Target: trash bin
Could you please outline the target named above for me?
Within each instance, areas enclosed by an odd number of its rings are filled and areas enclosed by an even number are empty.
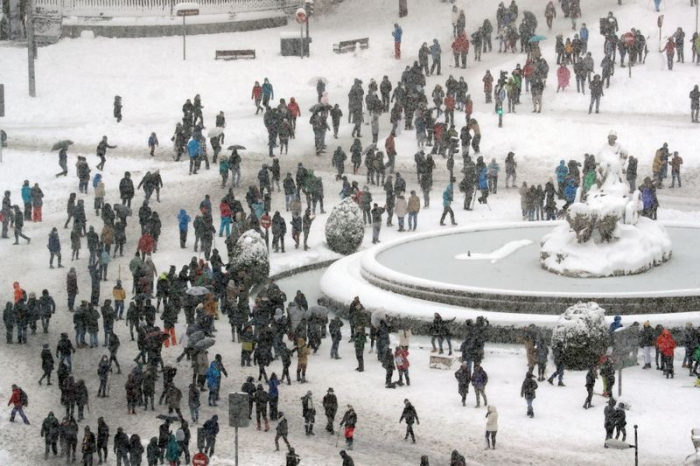
[[[309,45],[312,39],[304,37],[303,42],[300,33],[286,32],[280,34],[280,38],[281,56],[301,56],[302,43],[304,48],[304,56],[309,56]]]

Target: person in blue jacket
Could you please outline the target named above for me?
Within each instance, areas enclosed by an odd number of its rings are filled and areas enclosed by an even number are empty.
[[[613,322],[610,324],[609,329],[610,344],[614,347],[615,343],[615,331],[618,329],[623,327],[623,324],[621,322],[621,316],[617,314],[614,318]]]
[[[583,56],[585,56],[587,52],[587,48],[589,35],[589,32],[586,26],[586,23],[583,23],[579,33],[579,37],[581,41],[581,51]]]
[[[186,247],[187,236],[188,230],[188,226],[191,219],[184,209],[181,209],[177,217],[178,221],[178,226],[180,234],[180,247],[185,250]]]
[[[200,142],[194,137],[190,139],[187,145],[187,148],[190,159],[190,163],[189,174],[197,174],[197,171],[199,158],[202,152]]]
[[[24,206],[24,219],[31,222],[32,216],[32,199],[31,188],[28,180],[25,180],[22,186],[21,191],[21,196],[23,200]]]
[[[435,74],[435,70],[437,67],[437,75],[441,75],[441,48],[439,44],[437,39],[433,39],[433,44],[429,47],[432,58],[432,65],[430,71],[430,75]]]
[[[57,257],[58,263],[58,267],[62,269],[61,260],[61,248],[60,239],[58,233],[57,228],[53,227],[51,231],[48,240],[48,247],[50,254],[50,268],[53,269],[54,268],[53,263],[54,257]]]
[[[562,208],[565,212],[569,206],[574,203],[576,195],[577,190],[577,186],[576,181],[572,176],[566,176],[566,186],[564,189],[564,195],[566,202]]]
[[[451,220],[452,225],[458,225],[455,221],[454,214],[453,210],[451,208],[451,204],[453,200],[453,184],[457,181],[453,176],[450,180],[450,182],[446,188],[443,193],[443,212],[440,221],[440,225],[444,227],[444,221],[448,213],[449,213]]]
[[[269,104],[269,100],[274,99],[274,92],[272,84],[269,82],[268,78],[264,78],[264,82],[262,86],[262,90],[263,106],[268,108]]]
[[[477,199],[480,204],[486,204],[489,193],[488,182],[488,168],[484,165],[480,171],[478,175],[478,185],[481,192],[481,196]]]
[[[399,60],[401,57],[401,49],[402,31],[401,27],[396,22],[394,25],[394,31],[391,33],[394,39],[394,43],[395,59]]]
[[[558,194],[560,198],[564,198],[564,191],[566,178],[569,172],[564,160],[560,160],[560,164],[555,170],[558,186]]]

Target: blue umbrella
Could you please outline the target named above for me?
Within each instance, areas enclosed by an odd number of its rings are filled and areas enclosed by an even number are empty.
[[[548,39],[544,36],[540,35],[535,35],[531,37],[528,42],[531,43],[539,42]]]

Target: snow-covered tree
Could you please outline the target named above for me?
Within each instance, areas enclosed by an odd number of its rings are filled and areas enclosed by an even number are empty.
[[[583,303],[579,302],[573,306],[569,307],[559,318],[552,335],[552,347],[556,346],[559,342],[563,343],[563,361],[567,369],[580,370],[588,369],[591,364],[596,364],[607,348],[609,340],[605,318],[605,311],[594,302]]]
[[[347,198],[334,207],[326,223],[325,234],[328,247],[335,252],[346,255],[354,253],[359,247],[363,240],[365,230],[361,211],[357,204],[349,198]]]
[[[269,275],[270,266],[267,247],[263,238],[256,230],[248,230],[239,238],[234,247],[233,252],[233,265],[236,270],[244,270],[250,277],[253,284],[260,284],[265,282]]]

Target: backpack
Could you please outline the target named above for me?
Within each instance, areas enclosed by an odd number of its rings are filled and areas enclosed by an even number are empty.
[[[27,407],[28,405],[28,396],[26,392],[22,389],[20,387],[20,403],[22,407]]]

